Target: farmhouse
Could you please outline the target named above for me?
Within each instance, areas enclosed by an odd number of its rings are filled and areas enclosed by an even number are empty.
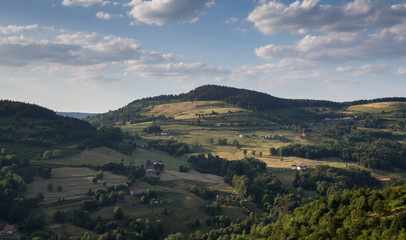
[[[248,136],[244,134],[240,134],[239,137],[242,138],[246,138]]]
[[[171,134],[168,132],[161,132],[160,135],[163,136],[167,136]]]
[[[5,234],[11,234],[17,231],[17,226],[15,225],[6,225],[3,230],[2,233]]]
[[[158,161],[154,161],[153,165],[161,165],[164,163],[160,160],[156,160]]]
[[[149,202],[151,205],[164,204],[164,200],[160,199],[151,198],[149,201]]]
[[[147,170],[147,174],[153,174],[151,173],[155,174],[158,172],[152,167],[148,167]]]
[[[143,195],[147,193],[147,190],[145,189],[139,189],[137,190],[130,190],[130,195],[133,196],[138,196]]]

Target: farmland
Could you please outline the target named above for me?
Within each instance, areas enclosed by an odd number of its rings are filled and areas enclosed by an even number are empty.
[[[98,189],[105,189],[107,185],[115,185],[121,183],[125,183],[126,179],[124,176],[115,175],[108,172],[105,173],[103,179],[96,184],[92,183],[95,171],[81,167],[61,167],[52,169],[52,178],[46,179],[39,177],[35,177],[33,182],[28,185],[25,195],[26,198],[31,198],[36,197],[38,193],[42,193],[44,195],[44,199],[40,204],[47,204],[65,200],[69,200],[80,199],[86,197],[89,190],[95,191]],[[47,185],[51,183],[54,186],[52,191],[47,190]],[[58,186],[62,187],[61,191],[56,190]]]

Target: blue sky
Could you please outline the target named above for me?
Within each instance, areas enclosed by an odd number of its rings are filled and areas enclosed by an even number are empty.
[[[216,84],[249,89],[267,93],[278,97],[322,99],[342,101],[406,95],[406,1],[341,0],[337,1],[308,0],[300,1],[240,0],[126,0],[121,1],[85,0],[2,0],[0,4],[0,98],[34,103],[58,111],[103,112],[117,109],[136,99],[164,94],[175,94],[187,92],[202,84]]]

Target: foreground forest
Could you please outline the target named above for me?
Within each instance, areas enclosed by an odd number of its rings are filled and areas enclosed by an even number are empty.
[[[246,239],[406,239],[406,98],[390,98],[340,103],[327,101],[282,99],[262,93],[241,89],[209,85],[200,87],[186,94],[161,96],[137,100],[120,109],[81,120],[59,116],[55,112],[36,105],[4,100],[0,101],[0,226],[16,226],[17,232],[1,236],[7,239]]]

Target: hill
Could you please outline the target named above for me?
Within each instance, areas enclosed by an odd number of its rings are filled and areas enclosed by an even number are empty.
[[[255,111],[261,111],[285,108],[298,107],[328,107],[341,106],[340,104],[329,101],[317,100],[299,100],[278,98],[265,93],[243,89],[213,85],[204,85],[193,90],[187,93],[176,95],[164,95],[136,100],[117,110],[85,118],[85,120],[96,126],[107,125],[113,125],[117,123],[128,122],[139,122],[157,120],[166,118],[163,116],[145,116],[144,113],[148,112],[151,108],[153,106],[170,103],[193,101],[221,101],[243,109]]]
[[[2,133],[0,139],[0,147],[4,148],[6,152],[13,153],[22,158],[36,158],[38,154],[41,154],[47,150],[51,150],[57,148],[63,148],[62,155],[67,154],[71,154],[76,151],[74,148],[68,147],[68,145],[77,145],[94,137],[96,133],[96,129],[86,122],[74,118],[59,116],[53,111],[37,105],[7,100],[0,100],[0,129]]]
[[[136,100],[121,108],[116,110],[94,116],[90,116],[84,119],[95,126],[120,124],[128,122],[134,122],[132,123],[160,120],[164,119],[169,116],[164,113],[157,113],[162,115],[144,114],[151,110],[154,106],[171,103],[202,101],[221,101],[239,108],[256,112],[266,111],[278,109],[294,109],[299,108],[332,107],[334,108],[361,104],[382,102],[389,101],[406,101],[406,98],[383,98],[371,100],[362,100],[351,102],[346,102],[342,103],[323,100],[301,99],[287,99],[275,97],[268,94],[250,90],[216,85],[203,85],[189,92],[177,95],[163,95]]]
[[[62,116],[75,118],[79,119],[83,119],[90,116],[94,116],[98,114],[96,113],[90,113],[74,112],[56,112],[56,114]]]

